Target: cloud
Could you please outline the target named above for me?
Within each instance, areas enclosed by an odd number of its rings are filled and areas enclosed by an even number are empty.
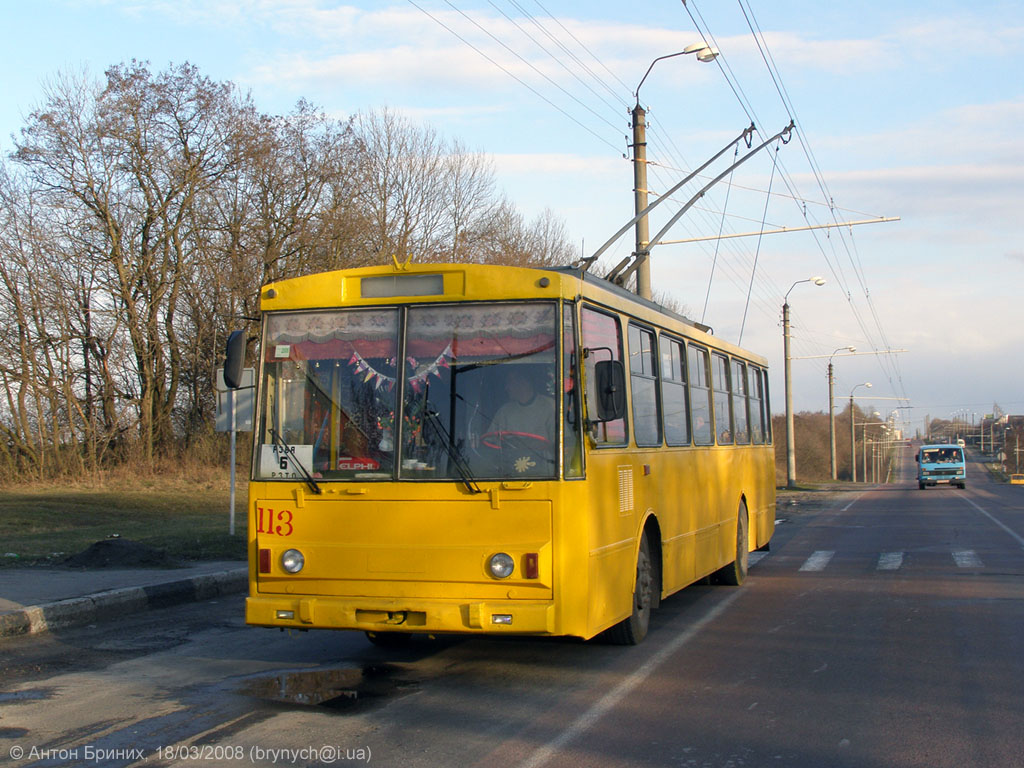
[[[625,103],[631,97],[635,76],[650,64],[650,50],[678,50],[693,39],[682,40],[677,30],[647,26],[562,18],[556,21],[538,14],[534,20],[505,16],[497,12],[440,10],[422,2],[424,10],[408,5],[368,11],[347,6],[324,9],[311,0],[293,0],[281,9],[273,2],[248,2],[241,11],[230,4],[215,3],[208,7],[192,3],[184,13],[205,14],[211,22],[216,19],[269,27],[282,37],[277,50],[261,51],[260,62],[246,77],[248,83],[290,84],[296,88],[329,80],[359,83],[389,89],[442,86],[448,89],[482,89],[494,95],[523,92],[516,79],[542,89],[586,91],[580,80],[586,81],[596,97]],[[715,74],[711,67],[683,67],[674,69],[659,85],[674,89]]]
[[[621,174],[624,169],[624,162],[615,158],[603,157],[597,158],[571,154],[541,153],[531,153],[527,154],[503,154],[491,155],[498,169],[504,173],[544,173],[566,177],[573,176],[587,176],[613,174]]]

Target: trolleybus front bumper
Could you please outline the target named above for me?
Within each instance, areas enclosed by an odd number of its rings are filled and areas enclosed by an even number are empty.
[[[314,596],[255,596],[246,599],[246,621],[249,625],[301,629],[346,629],[376,632],[551,634],[555,634],[554,605],[551,601],[510,600],[506,601],[413,600],[356,600],[349,598]]]

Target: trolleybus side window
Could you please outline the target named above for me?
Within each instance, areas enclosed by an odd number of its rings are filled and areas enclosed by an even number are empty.
[[[628,331],[634,440],[638,446],[653,446],[661,444],[660,423],[657,398],[657,375],[655,345],[655,339],[653,331],[630,324]]]
[[[622,347],[621,330],[618,318],[589,307],[584,307],[582,311],[582,335],[584,350],[585,380],[585,398],[592,437],[598,445],[621,445],[627,442],[626,417],[608,421],[597,421],[599,392],[597,386],[596,364],[600,361],[622,361]]]
[[[708,350],[690,345],[688,351],[691,417],[694,441],[698,445],[711,445],[715,442],[711,422],[712,415],[711,404],[711,385]]]
[[[751,428],[751,434],[752,442],[756,444],[765,444],[766,436],[764,427],[765,417],[763,393],[760,369],[749,365],[748,370],[749,380],[748,392],[750,408]]]
[[[683,342],[662,335],[660,339],[661,345],[661,374],[662,402],[665,438],[668,445],[676,446],[690,444],[689,410],[686,383],[685,349]]]
[[[728,361],[724,355],[714,354],[712,358],[712,374],[714,397],[715,430],[719,444],[733,444],[732,429],[730,387]]]
[[[578,358],[575,337],[575,317],[573,305],[567,303],[563,307],[563,362],[564,438],[563,448],[564,454],[564,477],[569,478],[580,478],[584,476],[584,454],[582,446],[582,436],[580,406],[580,389],[577,377]]]
[[[733,406],[733,415],[735,426],[735,443],[740,444],[749,444],[750,440],[748,408],[748,397],[746,363],[733,359],[732,364]]]

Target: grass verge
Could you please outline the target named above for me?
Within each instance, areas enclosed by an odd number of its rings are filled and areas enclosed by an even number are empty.
[[[230,492],[227,482],[218,478],[192,482],[183,478],[155,477],[125,478],[96,487],[65,485],[10,487],[0,490],[0,525],[5,532],[0,548],[0,567],[58,564],[68,556],[84,551],[93,543],[114,536],[147,545],[181,561],[212,560],[244,560],[246,556],[246,493],[244,482],[236,493],[236,535],[229,535]]]

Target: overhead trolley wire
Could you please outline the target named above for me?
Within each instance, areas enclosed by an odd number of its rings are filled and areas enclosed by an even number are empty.
[[[723,273],[742,295],[749,293],[748,281],[745,276],[751,273],[753,254],[741,243],[730,239],[723,243],[718,242],[712,251],[710,244],[697,244],[711,260],[717,260],[719,255],[726,255],[727,259],[717,261],[724,269]],[[659,167],[675,172],[685,172],[680,169],[690,165],[672,139],[671,134],[665,134],[663,143],[658,121],[648,119],[647,146],[660,149],[676,167],[664,163],[652,162],[648,154],[649,174],[660,180]],[[755,302],[768,317],[775,316],[777,307],[774,297],[779,292],[776,286],[761,286],[763,279],[755,284],[754,291],[760,296],[755,298]],[[696,210],[696,214],[708,228],[720,227],[723,210],[706,209],[695,205],[690,211]],[[692,234],[693,230],[684,219],[677,223],[685,233]],[[691,190],[701,186],[697,179],[709,177],[698,176],[688,185]],[[731,266],[730,259],[737,261],[739,265],[735,268]],[[730,173],[730,183],[738,188],[733,179]],[[711,193],[705,199],[711,202]],[[712,213],[719,218],[713,220]],[[711,285],[709,280],[709,293]]]
[[[743,8],[743,0],[738,1],[788,115],[794,120],[795,111],[778,73],[759,27],[755,30],[756,22],[751,11]],[[886,350],[890,348],[884,329],[873,303],[859,256],[850,252],[850,247],[839,227],[839,236],[862,292],[874,326]],[[814,239],[836,281],[844,292],[855,319],[868,340],[873,336],[855,303],[842,270],[841,261],[831,259],[815,233]],[[798,129],[797,136],[823,197],[826,201],[833,220],[837,223],[833,201],[816,160],[802,131]],[[753,119],[755,110],[744,92],[724,55],[715,58],[741,107]],[[696,11],[700,24],[690,7],[695,3],[683,1],[684,7],[695,25],[707,41],[719,47],[698,9]],[[890,382],[896,390],[895,378],[899,383],[899,390],[903,389],[901,376],[895,360],[886,367],[884,358],[879,360],[886,370]],[[795,194],[795,185],[785,168],[784,164],[780,163],[783,169],[783,181],[789,191]],[[801,213],[807,219],[807,211],[805,205]],[[833,251],[836,245],[829,238]]]
[[[725,221],[726,212],[730,195],[732,188],[733,174],[730,172],[729,181],[727,187],[725,200],[718,232],[719,238],[716,242],[715,250],[708,281],[708,285],[703,309],[701,319],[702,324],[705,320],[714,276],[715,267],[717,263],[719,251],[719,247],[722,241],[721,237]],[[737,143],[734,153],[734,164],[736,158],[738,158],[739,145]]]
[[[527,9],[522,0],[507,0],[527,21],[518,20],[502,10],[491,0],[492,7],[503,16],[527,39],[554,61],[604,109],[618,109],[601,94],[606,93],[615,103],[628,108],[628,102],[621,94],[631,90],[589,47],[538,0],[532,1],[560,32],[556,33]],[[717,269],[741,290],[741,284],[747,281],[740,272],[756,276],[745,289],[748,303],[752,302],[766,313],[777,313],[774,294],[779,292],[768,275],[758,275],[755,268],[756,255],[730,244],[717,244],[714,249],[726,257],[724,262],[719,259]],[[588,125],[539,89],[503,64],[448,23],[415,0],[409,0],[410,4],[479,55],[585,131],[621,155],[622,148],[606,138],[606,134]],[[618,131],[623,130],[604,114],[587,103],[540,69],[452,2],[445,0],[446,5],[521,62],[546,82],[602,123]],[[719,64],[733,93],[749,117],[754,115],[754,109],[724,57],[720,57]],[[778,161],[784,185],[791,196],[803,202],[803,213],[806,220],[808,206],[822,205],[814,201],[802,201],[783,164]],[[721,219],[713,222],[716,227],[723,227],[728,200],[720,212],[698,207],[694,214],[708,226],[712,225],[711,215],[720,214]],[[816,236],[816,242],[840,287],[847,285],[838,262],[829,258],[826,248]],[[822,177],[803,135],[798,131],[799,138],[817,179]],[[867,326],[853,302],[849,288],[844,288],[847,298],[862,330],[868,337]],[[595,68],[567,44],[569,40],[597,64]],[[649,137],[653,145],[661,147],[661,133],[655,128]],[[670,147],[663,153],[670,159],[679,153],[672,143],[671,136],[667,136]],[[659,179],[658,163],[650,162],[651,175]],[[856,280],[866,292],[866,282],[861,269]],[[871,305],[872,318],[879,327],[880,322]],[[787,102],[785,91],[780,82],[777,87]],[[837,208],[829,205],[834,220]],[[679,171],[666,164],[665,171]],[[765,52],[765,58],[770,62],[770,52]],[[822,193],[827,195],[827,188],[821,185]],[[609,75],[605,78],[596,68]],[[736,189],[746,189],[737,183]],[[787,196],[782,192],[774,192],[780,196]],[[538,31],[535,35],[529,25]],[[708,31],[703,37],[712,37]]]
[[[406,0],[412,5],[471,49],[550,106],[597,139],[620,153],[620,148],[585,124],[493,58],[477,46],[472,43],[443,21],[413,0]],[[486,33],[480,25],[468,17],[461,11],[445,0],[447,4],[472,23]],[[601,120],[611,125],[603,116]],[[487,33],[492,39],[496,39],[491,34]],[[509,48],[498,41],[505,49]],[[559,85],[559,90],[565,91]],[[536,68],[529,64],[536,72]],[[516,54],[517,58],[523,59]]]
[[[777,286],[769,285],[771,278],[761,274],[752,289],[749,283],[754,257],[752,251],[737,241],[728,239],[724,241],[716,241],[715,247],[707,242],[695,243],[714,263],[714,274],[721,273],[727,280],[743,296],[750,294],[753,302],[766,317],[773,317],[777,314],[778,306],[775,298],[779,292]],[[721,217],[726,210],[701,209],[696,206],[690,210],[697,209],[697,214],[704,222],[707,228],[713,229],[721,225]],[[681,219],[678,225],[688,234],[692,234],[692,227]],[[657,167],[652,167],[651,175],[660,178]],[[659,142],[650,142],[652,131],[648,131],[649,142],[660,146]],[[713,286],[709,279],[708,294]],[[696,182],[691,182],[691,186],[701,186]],[[704,321],[708,321],[705,311]],[[669,168],[675,172],[679,169]],[[718,218],[712,219],[714,213]],[[687,164],[684,159],[681,164]]]
[[[778,70],[748,0],[746,9],[743,0],[737,0],[753,35],[781,99],[791,114],[795,114],[795,109],[781,78],[777,76]],[[847,242],[840,228],[839,236],[865,298],[866,303],[885,349],[891,348],[870,294],[862,262],[854,244]],[[800,135],[801,147],[818,183],[821,193],[829,202],[829,207],[833,220],[838,222],[832,202],[833,198],[809,143]],[[902,391],[902,380],[897,362],[893,360],[893,369]],[[892,383],[892,375],[890,371],[890,383]]]
[[[622,106],[629,108],[628,100],[622,98],[619,91],[614,89],[575,54],[565,43],[552,33],[534,16],[528,11],[516,0],[509,0],[510,4],[522,13],[553,43],[557,46],[598,84],[605,89],[612,98],[617,99]],[[547,11],[541,3],[534,0],[536,5],[542,9],[555,23],[600,65],[628,91],[628,87],[618,79],[610,69],[594,54],[569,30]],[[589,86],[585,86],[589,90],[594,91]]]
[[[539,0],[534,0],[534,3],[540,8],[569,36],[585,51],[613,78],[627,91],[631,93],[629,86],[625,83],[598,57],[581,41],[567,28],[550,13]]]
[[[608,107],[615,111],[615,106],[611,104],[591,86],[587,83],[567,65],[550,51],[546,46],[521,26],[519,22],[514,19],[497,5],[493,0],[488,0],[489,4],[500,14],[505,18],[547,55],[567,73]],[[566,53],[572,57],[561,43],[551,36],[536,20],[519,6],[514,0],[510,0],[512,5],[525,14],[530,20],[536,26]],[[613,97],[618,95],[613,92]],[[608,125],[613,125],[609,121]],[[605,120],[602,116],[600,119]],[[582,103],[577,100],[577,103]]]
[[[751,270],[750,286],[747,297],[747,302],[744,308],[743,318],[741,324],[738,343],[742,345],[742,338],[745,326],[749,304],[750,292],[752,290],[756,272],[758,258],[763,235],[758,237],[753,266]],[[764,230],[764,222],[766,221],[770,199],[770,192],[776,169],[780,142],[776,142],[772,174],[769,181],[769,194],[765,196],[765,205],[761,228],[762,234]]]
[[[615,87],[614,82],[627,91],[629,87],[589,48],[561,22],[553,16],[538,0],[533,1],[571,41],[595,62],[598,68],[609,74],[611,81],[597,73],[595,69],[559,41],[558,49],[565,52],[602,89],[612,94],[614,99],[622,105],[628,107],[628,103]],[[621,154],[621,149],[600,135],[506,67],[443,20],[413,0],[408,0],[411,4],[463,43],[581,127]],[[494,34],[482,28],[481,24],[456,7],[450,0],[446,0],[447,5],[498,44],[543,77],[549,82],[608,125],[612,123],[571,94],[551,78],[546,76],[528,62],[525,57],[515,52],[509,44],[501,40]],[[751,257],[736,244],[732,242],[719,246],[723,253],[733,253],[732,258],[743,266],[733,267],[727,263],[720,263],[729,279],[741,292],[746,279],[743,275],[749,274]],[[558,61],[559,65],[596,98],[600,98],[593,88],[586,85],[559,57],[552,46],[545,45],[522,24],[517,22],[491,2],[492,6],[517,28],[519,32],[550,57]],[[510,4],[517,9],[551,40],[553,36],[544,29],[542,24],[526,10],[520,0],[509,0]],[[766,312],[770,312],[774,302],[766,295],[757,302]],[[710,213],[702,210],[696,214],[703,217],[710,227]],[[655,130],[652,138],[657,142],[659,133]],[[599,99],[605,107],[609,106],[607,100]]]
[[[449,0],[444,0],[447,5],[476,27],[488,37],[515,57],[543,79],[587,111],[614,129],[618,130],[617,126],[591,108],[556,82],[550,77],[496,36],[465,12],[458,8]]]

